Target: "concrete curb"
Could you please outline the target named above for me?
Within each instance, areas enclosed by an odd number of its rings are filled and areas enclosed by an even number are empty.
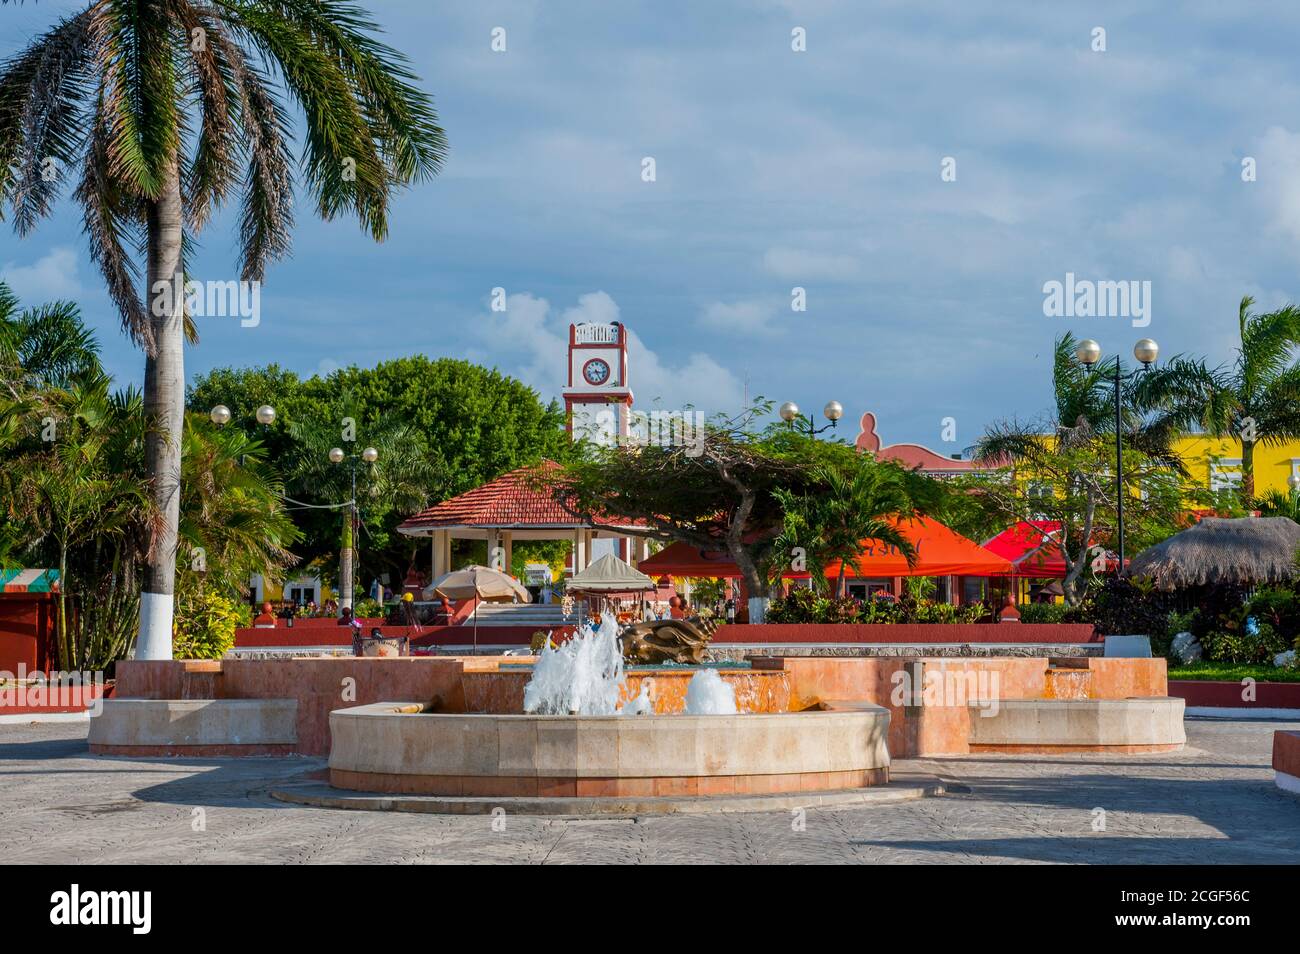
[[[490,814],[501,808],[506,814],[571,816],[757,812],[829,807],[864,807],[892,804],[941,795],[945,792],[945,783],[936,776],[897,774],[884,786],[838,791],[746,796],[655,797],[532,797],[512,798],[385,795],[336,789],[324,781],[307,780],[285,784],[270,790],[270,796],[280,801],[311,807],[370,811],[395,811],[442,814]]]

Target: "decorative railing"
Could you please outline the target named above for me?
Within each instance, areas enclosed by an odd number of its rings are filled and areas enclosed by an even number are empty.
[[[595,324],[583,323],[575,326],[575,344],[618,344],[620,335],[620,324]]]

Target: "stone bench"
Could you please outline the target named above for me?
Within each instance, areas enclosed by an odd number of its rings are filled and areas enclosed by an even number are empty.
[[[89,734],[91,754],[133,756],[235,756],[292,754],[296,748],[298,702],[294,699],[161,699],[116,698],[104,701],[102,714],[91,719]]]
[[[1141,698],[1072,700],[1056,699],[1002,700],[995,706],[970,706],[970,752],[1039,753],[1044,754],[1093,751],[1123,753],[1160,752],[1181,749],[1186,740],[1183,724],[1184,700],[1174,697],[1145,697]]]

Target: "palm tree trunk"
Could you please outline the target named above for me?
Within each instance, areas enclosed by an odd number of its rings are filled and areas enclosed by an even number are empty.
[[[184,300],[181,271],[182,206],[177,166],[174,160],[159,197],[148,202],[147,215],[148,244],[148,309],[154,340],[153,352],[147,355],[143,397],[144,410],[149,423],[145,461],[155,510],[155,528],[145,569],[136,652],[136,659],[171,659],[180,491],[181,447],[184,408],[183,325]]]
[[[1242,461],[1241,465],[1242,473],[1241,495],[1243,507],[1249,510],[1253,507],[1255,495],[1254,462],[1254,455],[1255,441],[1242,441]]]

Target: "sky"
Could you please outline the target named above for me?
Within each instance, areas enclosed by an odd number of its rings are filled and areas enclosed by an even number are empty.
[[[733,411],[757,395],[815,410],[834,398],[846,408],[840,436],[852,440],[861,413],[874,410],[883,442],[914,441],[957,453],[999,418],[1036,416],[1049,406],[1052,341],[1067,330],[1127,357],[1139,337],[1156,338],[1164,358],[1181,352],[1230,361],[1238,300],[1248,293],[1266,310],[1300,297],[1300,73],[1293,62],[1300,7],[1291,3],[1159,2],[775,2],[647,2],[370,0],[366,5],[432,95],[451,148],[443,174],[396,197],[387,241],[376,244],[351,220],[321,223],[301,201],[292,256],[268,272],[255,328],[231,318],[200,318],[201,344],[187,350],[187,380],[216,367],[276,362],[305,375],[416,353],[466,358],[520,377],[549,399],[563,386],[568,322],[619,319],[632,331],[629,378],[639,408]],[[100,333],[108,366],[121,383],[142,380],[143,358],[122,333],[67,201],[28,238],[0,227],[0,275],[28,302],[71,297]],[[1048,316],[1044,286],[1075,281],[1137,282],[1146,314]],[[82,0],[0,7],[0,56],[8,56]],[[233,215],[220,214],[199,237],[196,278],[237,279]],[[507,293],[505,312],[490,309],[493,288]]]

